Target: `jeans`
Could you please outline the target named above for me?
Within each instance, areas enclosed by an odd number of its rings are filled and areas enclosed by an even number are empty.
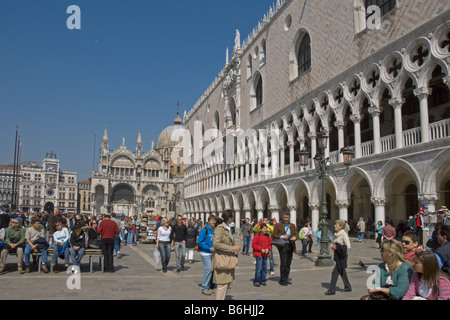
[[[72,246],[70,249],[69,247],[70,256],[73,264],[79,266],[80,266],[81,259],[83,258],[84,254],[85,248],[80,248],[79,250],[75,250]]]
[[[251,236],[243,236],[243,253],[248,254],[249,249],[251,242]]]
[[[269,258],[270,270],[268,271],[273,272],[274,272],[274,261],[273,254],[273,250],[272,248],[269,252],[270,254]]]
[[[361,242],[364,238],[364,232],[357,232],[358,238]]]
[[[58,259],[59,254],[57,246],[54,246],[53,251],[52,257],[51,259],[52,263],[56,263]],[[67,244],[64,250],[64,259],[66,264],[70,263],[69,262],[69,258],[70,254],[69,253],[69,248]]]
[[[305,256],[307,251],[307,244],[308,244],[306,236],[301,240],[302,242],[302,255]]]
[[[176,263],[177,269],[179,269],[184,268],[184,267],[186,252],[185,242],[174,242],[174,249],[176,256]]]
[[[132,244],[133,242],[133,238],[134,234],[133,230],[128,230],[127,243],[128,244]]]
[[[267,266],[267,258],[265,257],[256,257],[255,276],[253,283],[261,283],[266,282]]]
[[[170,260],[171,252],[170,242],[164,243],[160,241],[158,245],[158,250],[160,251],[161,259],[161,263],[163,271],[167,271],[167,267]]]
[[[124,241],[125,243],[126,239],[125,229],[121,229],[120,232],[120,238],[123,243]]]
[[[205,291],[210,289],[212,276],[212,255],[201,255],[202,260],[204,269],[202,285],[202,291]]]
[[[116,252],[116,253],[120,252],[120,238],[119,234],[116,234],[114,240],[114,248]]]
[[[30,258],[32,251],[32,247],[27,243],[25,247],[24,253],[25,261],[25,267],[30,266]],[[46,249],[44,250],[37,250],[41,252],[42,258],[42,263],[47,263],[47,251]]]

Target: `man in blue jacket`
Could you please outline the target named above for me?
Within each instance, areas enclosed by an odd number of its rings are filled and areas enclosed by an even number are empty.
[[[216,223],[216,217],[212,215],[208,218],[208,223],[200,232],[197,241],[204,268],[204,272],[202,284],[202,294],[209,295],[213,294],[214,292],[213,288],[211,288],[212,268],[212,259],[214,251],[213,242],[214,234],[214,230]]]

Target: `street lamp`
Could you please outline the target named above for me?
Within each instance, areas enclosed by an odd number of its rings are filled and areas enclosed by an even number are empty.
[[[340,174],[335,173],[334,167],[329,157],[325,157],[325,152],[328,142],[328,134],[322,129],[317,135],[318,148],[319,150],[317,154],[313,158],[315,162],[316,172],[312,174],[306,172],[306,176],[318,176],[322,183],[322,198],[321,203],[322,227],[322,231],[320,243],[320,252],[315,263],[316,266],[331,266],[334,264],[329,251],[329,247],[330,241],[328,231],[329,233],[327,219],[328,213],[326,195],[326,178],[332,173],[336,176],[342,177],[346,175],[352,162],[354,151],[350,148],[343,148],[339,151],[343,153],[346,170]],[[297,152],[300,164],[305,170],[309,163],[309,149],[304,148]]]

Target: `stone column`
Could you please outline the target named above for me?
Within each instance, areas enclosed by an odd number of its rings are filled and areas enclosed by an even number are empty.
[[[350,116],[350,120],[354,123],[354,134],[355,148],[355,152],[354,157],[356,158],[360,158],[361,156],[361,139],[360,126],[361,116],[362,115],[356,114]]]
[[[270,204],[269,209],[271,213],[271,219],[275,219],[278,222],[280,222],[279,211],[279,206],[277,205],[271,205]]]
[[[234,220],[236,228],[239,228],[240,224],[240,212],[239,210],[235,210],[234,215]]]
[[[344,121],[340,120],[333,123],[338,130],[338,150],[341,150],[344,146]],[[343,154],[339,152],[339,162],[343,162]]]
[[[421,142],[428,142],[430,138],[429,135],[429,127],[428,104],[428,97],[431,93],[431,89],[430,89],[426,87],[422,87],[422,88],[415,89],[413,92],[415,96],[417,96],[420,102],[420,112],[421,134]]]
[[[316,139],[316,132],[309,132],[308,135],[310,137],[311,143],[311,158],[310,156],[311,162],[311,169],[315,169],[315,164],[313,159],[317,152]]]
[[[316,202],[311,202],[310,201],[309,206],[311,209],[311,226],[314,233],[317,232],[320,219],[320,212],[319,214],[320,203]]]
[[[297,206],[295,205],[288,205],[288,207],[290,214],[290,223],[291,223],[297,226]]]
[[[289,173],[292,174],[294,173],[294,142],[290,141],[288,141],[289,153]]]
[[[335,202],[339,209],[339,220],[343,220],[348,222],[348,209],[349,203],[348,205],[348,200],[336,200]]]
[[[387,203],[387,199],[384,197],[372,197],[371,200],[374,205],[375,209],[375,219],[374,223],[377,224],[378,221],[382,221],[384,226],[385,222],[385,206]]]
[[[377,154],[381,152],[380,133],[380,125],[379,116],[381,111],[383,111],[375,107],[371,107],[368,111],[372,115],[373,123],[373,129],[374,149],[374,154]]]
[[[285,148],[283,144],[281,147],[280,145],[280,162],[279,160],[280,168],[280,175],[283,176],[284,176],[285,157]]]
[[[396,149],[399,149],[403,147],[402,123],[402,115],[401,108],[405,101],[405,99],[399,98],[389,99],[389,104],[393,106],[394,110],[395,133],[395,137]]]
[[[261,207],[256,207],[257,213],[257,219],[258,221],[262,219],[263,217],[264,212],[262,211],[265,210]],[[249,217],[250,219],[250,214]]]

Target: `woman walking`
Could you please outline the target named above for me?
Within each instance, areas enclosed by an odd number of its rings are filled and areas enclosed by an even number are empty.
[[[171,240],[172,229],[169,225],[169,222],[167,218],[162,218],[162,226],[157,229],[157,235],[156,246],[160,252],[162,269],[163,273],[167,273],[167,267],[170,260],[171,250],[171,246],[172,238]]]
[[[383,225],[382,221],[378,221],[376,228],[377,237],[376,242],[379,245],[378,249],[381,249],[382,237],[382,233]]]
[[[351,285],[348,279],[346,271],[347,266],[348,250],[351,249],[350,241],[348,235],[344,230],[346,222],[342,220],[337,220],[334,226],[335,231],[332,248],[334,251],[334,260],[336,264],[333,270],[332,275],[330,286],[327,292],[325,292],[325,295],[334,295],[336,290],[336,285],[339,275],[341,276],[345,286],[343,292],[348,292],[352,291]]]
[[[215,254],[213,259],[214,261],[214,273],[213,277],[214,281],[217,285],[216,300],[225,300],[230,284],[235,280],[235,266],[230,268],[229,266],[224,267],[218,265],[217,261],[224,261],[220,258],[237,261],[237,255],[240,251],[240,247],[236,245],[229,226],[234,219],[232,210],[226,210],[222,215],[222,219],[218,219],[218,225],[214,231],[214,238],[213,243]]]

